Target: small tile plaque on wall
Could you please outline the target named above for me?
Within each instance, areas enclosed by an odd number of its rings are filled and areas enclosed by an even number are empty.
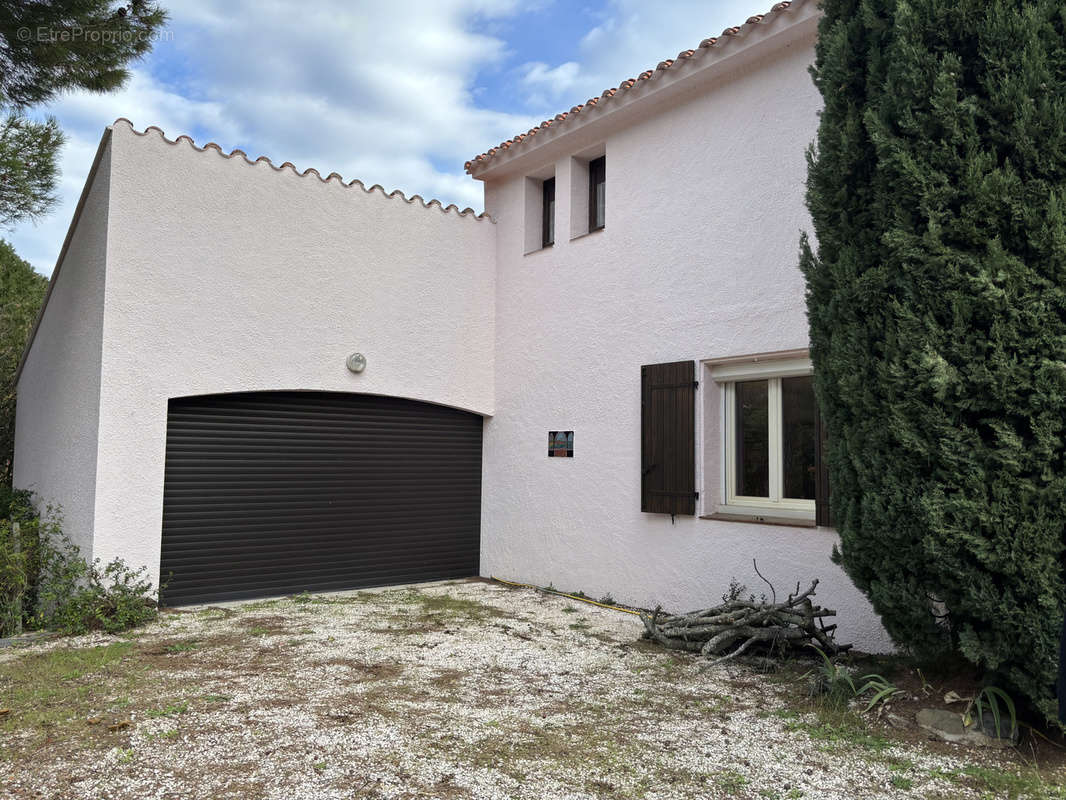
[[[548,457],[573,457],[574,431],[549,431]]]

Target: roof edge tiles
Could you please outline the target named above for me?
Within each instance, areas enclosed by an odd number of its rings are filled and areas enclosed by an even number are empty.
[[[789,10],[805,4],[808,0],[785,0],[775,4],[769,12],[749,17],[743,25],[726,28],[720,36],[707,38],[700,42],[697,48],[681,51],[675,58],[662,61],[652,70],[647,70],[623,82],[617,87],[607,89],[600,95],[559,114],[524,133],[520,133],[466,162],[464,166],[467,172],[471,174],[488,166],[495,157],[520,144],[527,142],[539,132],[558,127],[563,123],[570,123],[584,111],[596,107],[601,108],[634,87],[640,85],[706,51],[730,46],[745,33],[748,27],[762,25],[778,17]]]

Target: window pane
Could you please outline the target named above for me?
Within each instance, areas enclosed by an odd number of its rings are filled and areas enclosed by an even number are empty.
[[[605,221],[605,179],[606,175],[605,156],[589,161],[589,230],[593,231],[604,227]]]
[[[546,247],[554,243],[554,236],[555,198],[555,179],[551,178],[544,181],[542,186],[543,198],[542,221],[542,246]]]
[[[739,382],[736,385],[736,494],[740,496],[769,497],[769,490],[768,380]]]
[[[815,499],[816,468],[815,463],[816,433],[816,417],[817,413],[811,377],[782,378],[783,482],[784,497],[792,499]]]

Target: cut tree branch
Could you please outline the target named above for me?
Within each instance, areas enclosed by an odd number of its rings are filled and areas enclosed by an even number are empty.
[[[776,602],[776,593],[770,583],[773,600],[743,600],[736,597],[724,598],[720,605],[679,615],[664,614],[659,607],[652,614],[640,613],[645,629],[645,637],[672,649],[685,650],[713,659],[712,663],[722,663],[747,653],[757,647],[784,655],[791,650],[799,650],[813,644],[831,656],[848,650],[852,646],[836,644],[833,636],[836,625],[824,625],[824,618],[836,616],[836,611],[815,605],[812,600],[819,582],[816,578],[805,591],[801,592],[800,587],[783,602]]]

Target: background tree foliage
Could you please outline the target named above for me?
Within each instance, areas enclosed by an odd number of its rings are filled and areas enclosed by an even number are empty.
[[[828,427],[833,512],[842,543],[836,557],[870,599],[896,642],[921,654],[955,649],[1054,719],[1054,684],[1064,599],[1062,563],[1066,493],[1066,8],[1060,0],[1035,0],[1025,5],[1001,0],[825,0],[813,77],[826,103],[809,166],[808,200],[817,239],[817,255],[804,240],[802,251],[817,395]]]
[[[11,464],[14,447],[15,391],[14,374],[22,354],[25,342],[38,314],[48,283],[46,278],[33,270],[29,263],[21,259],[7,242],[0,240],[0,487],[9,486],[11,481]]]
[[[56,161],[63,139],[55,120],[33,121],[24,116],[25,109],[51,100],[64,91],[80,89],[104,93],[121,87],[129,77],[126,65],[148,53],[167,16],[155,3],[137,0],[120,5],[110,0],[0,0],[0,111],[6,114],[0,126],[0,225],[45,214],[55,201]]]
[[[56,160],[64,139],[56,121],[34,122],[11,112],[0,123],[0,227],[22,219],[33,219],[45,213],[55,202],[55,184],[58,173]]]

